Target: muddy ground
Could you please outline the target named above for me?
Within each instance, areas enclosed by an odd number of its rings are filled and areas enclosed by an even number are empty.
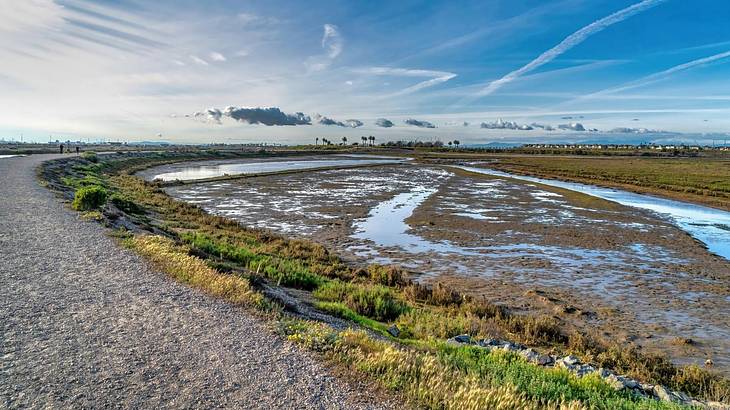
[[[423,282],[442,281],[470,294],[481,295],[518,311],[555,315],[568,325],[601,333],[615,340],[631,341],[649,351],[666,353],[677,363],[702,363],[711,358],[717,370],[730,375],[730,318],[718,312],[730,312],[730,262],[709,253],[693,238],[657,215],[570,191],[512,179],[479,175],[445,167],[408,164],[356,169],[320,171],[167,188],[171,196],[197,204],[212,213],[234,218],[247,225],[318,241],[354,263],[380,262],[401,264]]]

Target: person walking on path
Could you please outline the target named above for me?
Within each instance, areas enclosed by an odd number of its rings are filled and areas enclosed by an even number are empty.
[[[60,152],[62,155],[64,150],[64,146],[62,143],[60,146]]]
[[[75,148],[77,156],[79,155],[80,151],[80,150],[79,146],[76,146]]]

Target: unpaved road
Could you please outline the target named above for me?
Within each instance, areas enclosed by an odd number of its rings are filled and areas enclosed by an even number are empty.
[[[161,408],[387,408],[368,388],[338,379],[312,356],[275,336],[262,322],[238,308],[173,282],[130,251],[119,248],[98,224],[80,221],[77,214],[65,208],[52,193],[39,186],[35,178],[35,167],[54,154],[0,159],[0,408]]]

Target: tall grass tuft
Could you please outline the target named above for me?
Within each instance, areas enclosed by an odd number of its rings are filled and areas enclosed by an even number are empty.
[[[383,322],[388,322],[394,320],[408,310],[408,306],[397,297],[394,291],[381,285],[345,283],[337,280],[332,280],[321,286],[312,293],[314,297],[323,301],[330,302],[341,302],[358,314]]]

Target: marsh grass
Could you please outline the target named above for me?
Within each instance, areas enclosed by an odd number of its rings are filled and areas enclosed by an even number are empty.
[[[382,285],[372,284],[345,283],[338,280],[333,280],[324,283],[313,292],[313,297],[326,302],[340,302],[359,315],[382,322],[387,322],[395,320],[410,309],[408,305],[402,301],[395,291]]]
[[[502,158],[489,166],[504,171],[550,178],[557,178],[571,180],[578,182],[604,184],[642,192],[657,194],[684,200],[688,200],[730,210],[730,161],[723,159],[697,158],[693,159],[625,158],[583,158],[528,156],[511,156]]]

